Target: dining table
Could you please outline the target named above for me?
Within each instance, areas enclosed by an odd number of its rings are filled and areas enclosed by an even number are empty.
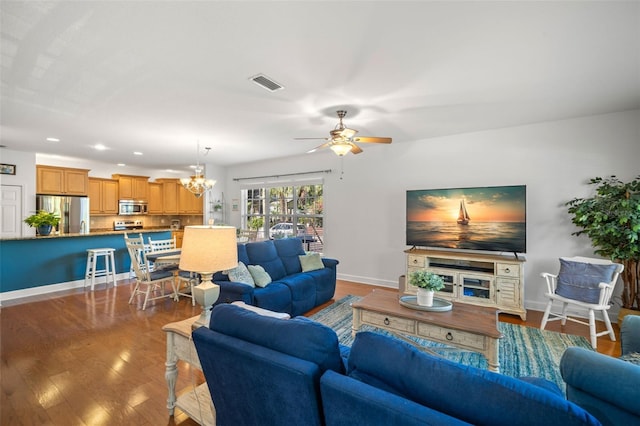
[[[148,261],[153,262],[155,266],[161,268],[165,269],[173,265],[178,266],[180,259],[181,249],[174,249],[172,250],[165,250],[146,253],[146,257]]]

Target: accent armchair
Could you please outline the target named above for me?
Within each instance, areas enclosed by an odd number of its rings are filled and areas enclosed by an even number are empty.
[[[640,425],[640,366],[624,359],[640,361],[640,316],[628,315],[623,320],[620,333],[622,353],[621,359],[616,358],[578,347],[570,347],[564,353],[560,363],[561,374],[566,384],[566,393],[567,399],[582,407],[599,420],[604,425]]]
[[[597,349],[597,337],[608,334],[613,342],[616,338],[607,312],[610,307],[609,303],[619,275],[623,271],[624,266],[607,260],[583,257],[562,257],[560,261],[560,272],[556,275],[544,272],[540,275],[546,280],[547,289],[545,296],[549,299],[541,322],[540,329],[544,329],[549,321],[560,320],[563,326],[567,320],[589,326],[591,346]],[[570,304],[575,308],[588,311],[588,323],[576,318],[570,317],[567,313],[567,308]],[[606,326],[606,331],[596,332],[595,312],[599,312]],[[552,311],[554,302],[559,302],[562,308],[560,312]]]

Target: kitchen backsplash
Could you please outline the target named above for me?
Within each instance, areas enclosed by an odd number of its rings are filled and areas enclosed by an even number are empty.
[[[90,221],[90,231],[109,230],[113,229],[114,220],[143,220],[143,228],[170,228],[171,222],[174,219],[179,219],[182,227],[189,225],[203,225],[203,215],[151,215],[129,216],[122,216],[115,215],[111,216],[91,216]]]

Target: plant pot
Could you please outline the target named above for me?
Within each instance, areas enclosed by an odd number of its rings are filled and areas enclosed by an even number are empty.
[[[42,236],[47,236],[50,234],[52,229],[52,225],[42,225],[35,228],[37,229],[37,233]]]
[[[419,288],[417,292],[417,301],[418,305],[423,306],[431,307],[433,304],[434,291],[432,291],[427,289]]]

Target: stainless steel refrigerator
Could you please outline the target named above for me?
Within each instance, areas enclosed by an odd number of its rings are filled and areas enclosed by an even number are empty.
[[[36,211],[44,210],[48,212],[53,212],[59,215],[61,220],[57,228],[60,234],[79,233],[89,233],[90,227],[89,197],[36,195]]]

